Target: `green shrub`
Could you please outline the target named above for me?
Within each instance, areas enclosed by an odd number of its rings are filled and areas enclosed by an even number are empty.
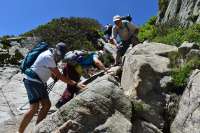
[[[162,36],[159,35],[154,38],[153,41],[166,44],[177,46],[180,46],[181,44],[184,40],[183,36],[184,34],[183,30],[180,28],[176,28],[168,30],[168,33],[166,35]]]
[[[175,18],[170,21],[166,23],[157,25],[155,25],[155,21],[151,21],[153,20],[151,18],[146,24],[141,27],[138,35],[139,40],[142,42],[146,40],[162,43],[163,43],[176,46],[180,46],[184,41],[200,43],[200,24],[195,24],[189,27],[183,27],[181,26],[179,21]]]
[[[181,66],[181,62],[180,61],[182,57],[181,57],[180,53],[176,52],[172,52],[168,54],[168,57],[170,61],[169,68],[179,68]]]
[[[138,37],[141,43],[142,42],[146,40],[152,40],[156,35],[156,29],[155,25],[156,19],[158,17],[152,17],[146,24],[141,27],[140,26],[140,30],[138,36]]]
[[[190,60],[180,67],[175,68],[172,72],[172,76],[174,84],[179,87],[185,87],[187,84],[187,80],[192,71],[192,70],[197,69],[199,69],[200,67],[200,61],[198,57],[196,57]]]
[[[183,67],[177,68],[177,69],[173,71],[172,76],[174,84],[178,87],[184,88],[186,85],[188,76],[189,76],[191,69],[192,68],[188,65],[184,65]]]
[[[193,25],[186,30],[184,36],[183,35],[184,40],[185,40],[189,42],[195,42],[200,43],[200,24],[195,24]]]
[[[101,37],[100,36],[98,31],[101,29],[101,26],[98,21],[88,18],[70,17],[72,18],[64,18],[54,19],[48,23],[43,25],[38,26],[37,28],[23,34],[23,36],[37,36],[41,38],[44,41],[50,44],[50,45],[54,45],[59,42],[61,41],[66,43],[70,49],[90,49],[94,50],[96,45],[97,38]]]
[[[5,37],[4,35],[1,39],[1,43],[3,44],[3,49],[8,49],[11,45],[10,46],[10,41],[7,39],[12,36],[6,35]]]

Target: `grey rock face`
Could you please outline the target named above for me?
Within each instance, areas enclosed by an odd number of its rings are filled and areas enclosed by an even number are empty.
[[[15,55],[16,51],[18,51],[23,57],[28,53],[28,49],[22,47],[18,45],[14,46],[13,45],[10,49],[9,47],[9,54],[13,56]]]
[[[145,43],[144,44],[140,44],[134,47],[130,52],[126,54],[125,62],[124,63],[121,84],[125,92],[125,94],[131,98],[140,99],[142,102],[139,104],[142,106],[142,110],[137,111],[139,118],[140,116],[142,120],[145,120],[152,123],[160,129],[162,129],[164,125],[163,113],[163,109],[165,104],[165,95],[162,94],[161,86],[160,85],[160,81],[170,70],[168,67],[170,62],[168,58],[166,58],[169,54],[173,52],[177,52],[178,50],[177,48],[172,46],[172,47],[162,44],[156,43],[158,44]],[[135,102],[134,105],[136,104]]]
[[[132,114],[132,107],[130,101],[124,96],[123,91],[119,89],[119,87],[117,83],[112,76],[105,76],[101,78],[100,78],[89,84],[88,89],[73,99],[65,105],[58,111],[48,117],[36,127],[35,132],[40,132],[47,133],[58,130],[58,127],[62,126],[63,124],[67,122],[66,126],[62,129],[66,132],[70,131],[87,132],[91,132],[97,127],[105,123],[107,120],[109,118],[117,111],[124,115],[124,120],[126,117],[127,121],[130,121]],[[73,121],[71,125],[78,125],[76,129],[70,128],[69,127],[69,126],[71,122],[69,121]]]
[[[10,49],[9,47],[9,52],[10,58],[9,58],[7,63],[10,64],[19,64],[19,61],[23,59],[28,52],[28,49],[23,48],[18,45],[14,46],[13,45]]]
[[[10,64],[14,65],[19,64],[19,61],[22,60],[27,53],[28,51],[28,49],[24,48],[20,47],[22,46],[16,45],[11,47],[7,50],[3,49],[0,48],[0,64]]]
[[[107,120],[103,125],[101,125],[94,130],[94,133],[131,133],[132,129],[132,123],[121,114],[120,112],[116,111],[115,114],[114,114],[109,118]]]
[[[163,5],[161,5],[165,7],[160,7],[160,9],[158,17],[157,23],[165,23],[171,21],[177,20],[178,21],[182,24],[186,26],[196,23],[199,23],[200,21],[200,0],[170,0],[167,4]],[[162,9],[166,9],[167,10],[162,10]]]
[[[170,60],[168,59],[169,55],[178,52],[178,48],[174,46],[165,45],[165,44],[149,42],[144,42],[146,43],[136,45],[135,47],[126,54],[123,70],[121,82],[122,87],[127,95],[131,98],[135,99],[133,103],[135,108],[137,117],[141,120],[146,121],[152,123],[156,127],[163,130],[165,124],[163,115],[164,111],[164,107],[166,103],[166,95],[164,95],[161,88],[162,88],[164,84],[163,81],[163,77],[169,75],[167,74],[171,71],[168,66],[169,66]]]
[[[129,51],[131,52],[128,52],[126,56],[131,55],[147,55],[152,54],[161,56],[166,57],[168,57],[169,54],[176,52],[178,52],[178,48],[175,46],[168,45],[160,43],[150,42],[146,42],[139,44],[134,47],[134,48]]]
[[[189,80],[189,82],[183,94],[179,104],[179,110],[176,117],[171,126],[171,133],[198,133],[200,130],[200,91],[199,87],[200,77],[200,70],[195,70],[191,76]]]
[[[19,69],[14,66],[8,66],[6,67],[0,67],[0,117],[0,126],[3,128],[0,128],[0,132],[3,133],[11,133],[16,132],[18,128],[22,118],[21,118],[28,109],[30,104],[26,104],[28,102],[28,98],[27,95],[26,90],[23,83],[23,74],[21,74]],[[62,94],[62,92],[66,85],[61,82],[57,82],[53,89],[53,92],[50,93],[50,99],[52,103],[52,105],[55,105],[55,104],[60,97],[59,93],[60,94]],[[26,133],[30,133],[30,132],[34,125],[36,120],[33,120],[31,124],[30,124],[25,132]],[[53,112],[55,110],[54,106],[52,106],[49,113]],[[26,105],[27,106],[22,107],[25,103]],[[48,81],[51,82],[51,80]]]
[[[190,50],[195,49],[199,49],[199,45],[195,43],[191,43],[185,42],[178,48],[179,55],[180,54],[184,59],[186,56],[190,51]]]
[[[155,55],[129,55],[131,56],[127,56],[124,64],[121,82],[121,84],[125,92],[128,96],[136,96],[143,97],[149,92],[155,89],[158,89],[159,87],[159,79],[166,73],[170,71],[170,70],[168,67],[169,63],[169,59],[167,58]]]
[[[163,132],[156,127],[156,126],[151,123],[145,122],[146,121],[137,120],[139,121],[135,121],[134,124],[133,133],[161,133]]]
[[[195,49],[191,49],[190,51],[186,56],[186,60],[189,60],[193,58],[200,58],[200,50]]]
[[[160,87],[165,89],[169,89],[167,87],[171,85],[168,85],[172,83],[172,77],[170,76],[164,76],[160,81]]]
[[[8,51],[0,48],[0,63],[1,65],[5,63],[6,63],[6,62],[10,56]]]

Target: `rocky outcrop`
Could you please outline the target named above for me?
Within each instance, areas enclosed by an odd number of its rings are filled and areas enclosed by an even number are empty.
[[[159,0],[159,12],[158,16],[157,23],[165,23],[171,21],[175,21],[179,22],[184,25],[186,26],[191,25],[195,23],[199,23],[200,21],[200,0]]]
[[[132,56],[127,56],[124,64],[122,76],[121,83],[126,95],[131,96],[137,96],[141,98],[143,98],[151,91],[155,89],[159,89],[159,80],[165,73],[169,72],[169,68],[168,67],[169,63],[169,59],[167,58],[155,55],[130,55]]]
[[[177,47],[162,44],[156,43],[157,44],[151,43],[142,43],[144,44],[139,44],[126,54],[125,61],[123,66],[123,70],[121,82],[122,87],[124,90],[126,95],[130,97],[131,98],[135,99],[134,101],[135,109],[137,113],[141,120],[145,120],[152,123],[153,124],[160,129],[163,129],[164,125],[164,121],[163,114],[165,103],[165,95],[163,95],[163,93],[161,89],[161,79],[169,74],[170,70],[169,66],[170,60],[167,58],[170,53],[178,52],[178,51]],[[138,104],[140,108],[138,112],[137,110]]]
[[[191,76],[189,80],[189,82],[180,101],[179,106],[179,110],[175,119],[172,124],[171,129],[171,133],[198,133],[200,130],[200,91],[199,87],[200,77],[200,70],[195,70]]]
[[[145,122],[147,121],[138,120],[134,122],[133,132],[136,133],[164,133],[156,127],[156,126],[151,123]]]
[[[19,63],[25,56],[28,52],[28,49],[20,47],[19,45],[14,45],[16,46],[11,46],[13,47],[9,48],[9,53],[10,57],[7,62],[9,64],[11,64],[18,65]]]
[[[199,45],[195,43],[192,43],[184,42],[178,49],[179,54],[184,58],[186,58],[187,54],[191,51],[189,50],[194,50],[194,49],[198,50],[199,49]]]
[[[106,76],[103,77],[96,80],[88,85],[88,89],[74,98],[65,105],[58,111],[46,119],[37,126],[34,132],[37,133],[41,132],[48,133],[53,131],[57,132],[61,132],[60,130],[67,132],[69,131],[80,132],[84,133],[89,132],[103,130],[107,130],[114,133],[117,129],[114,128],[110,129],[111,127],[116,126],[123,131],[131,129],[131,123],[130,123],[132,115],[132,106],[130,102],[123,93],[118,84],[112,76]],[[125,125],[117,123],[115,118],[120,118],[121,122],[125,121]],[[66,122],[65,126],[60,129],[58,128]],[[129,128],[125,130],[124,126]],[[119,111],[121,113],[115,113]],[[72,127],[76,127],[75,129]]]
[[[187,55],[186,56],[186,60],[188,60],[188,61],[195,58],[200,58],[200,50],[198,49],[191,49]]]
[[[19,65],[19,62],[24,58],[27,53],[38,41],[39,40],[34,38],[28,37],[27,38],[21,37],[16,37],[14,38],[9,38],[6,40],[10,41],[11,39],[11,45],[5,49],[1,48],[0,49],[0,65],[4,64]],[[15,41],[12,41],[13,40]]]
[[[158,43],[142,43],[144,44],[139,44],[137,45],[125,55],[125,61],[123,67],[123,71],[122,75],[121,84],[124,90],[126,95],[130,96],[135,97],[135,96],[142,97],[148,93],[150,91],[157,88],[160,88],[159,84],[162,77],[166,75],[170,70],[168,66],[169,66],[170,60],[167,58],[170,53],[178,52],[178,48],[176,47]]]
[[[86,90],[75,97],[61,108],[57,110],[54,106],[65,88],[65,84],[61,82],[57,82],[50,94],[50,98],[53,106],[51,108],[48,117],[35,127],[33,132],[38,133],[60,133],[75,132],[86,133],[88,132],[101,133],[169,133],[171,128],[171,133],[184,133],[193,132],[195,133],[199,131],[199,115],[200,111],[199,106],[199,88],[200,70],[195,70],[182,97],[182,93],[175,94],[177,93],[170,94],[174,91],[173,80],[169,73],[171,72],[169,55],[178,53],[184,55],[184,58],[191,58],[194,56],[199,55],[199,47],[193,43],[187,43],[178,48],[176,47],[158,43],[146,43],[136,45],[134,48],[128,50],[125,56],[121,72],[121,67],[114,67],[108,71],[107,75],[102,74],[95,77],[95,80],[88,84]],[[26,91],[23,84],[23,75],[19,73],[19,69],[13,66],[7,67],[0,67],[0,119],[0,126],[4,127],[0,129],[0,132],[7,132],[5,131],[15,132],[22,115],[28,108],[28,105],[21,108],[27,101]],[[31,123],[26,131],[31,131],[33,127],[33,123]]]
[[[127,53],[128,54],[124,56],[135,55],[157,55],[165,57],[166,57],[170,56],[168,55],[175,52],[178,52],[178,48],[175,46],[168,45],[160,43],[152,42],[148,43],[150,42],[144,42],[144,43],[136,45],[136,46]]]
[[[95,128],[94,133],[104,133],[102,132],[107,133],[130,133],[132,130],[132,123],[128,119],[124,117],[124,115],[117,111],[111,116],[111,117],[107,119],[107,120],[104,124],[99,126],[100,127]]]

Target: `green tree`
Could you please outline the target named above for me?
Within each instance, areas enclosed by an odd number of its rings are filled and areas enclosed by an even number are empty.
[[[94,20],[95,19],[87,18],[72,17],[70,18],[64,18],[54,19],[48,23],[43,25],[38,26],[37,28],[23,34],[23,36],[36,36],[40,37],[43,41],[45,41],[51,45],[53,45],[52,46],[61,41],[66,43],[70,49],[95,49],[96,42],[97,40],[100,36],[98,33],[98,32],[101,28],[101,26],[98,21]]]

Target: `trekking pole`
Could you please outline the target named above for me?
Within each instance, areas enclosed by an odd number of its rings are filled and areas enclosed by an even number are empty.
[[[51,92],[54,86],[57,81],[55,81],[51,82],[47,87],[47,90],[48,94]],[[23,108],[30,102],[27,102],[18,109],[20,110],[27,110],[27,108]]]

